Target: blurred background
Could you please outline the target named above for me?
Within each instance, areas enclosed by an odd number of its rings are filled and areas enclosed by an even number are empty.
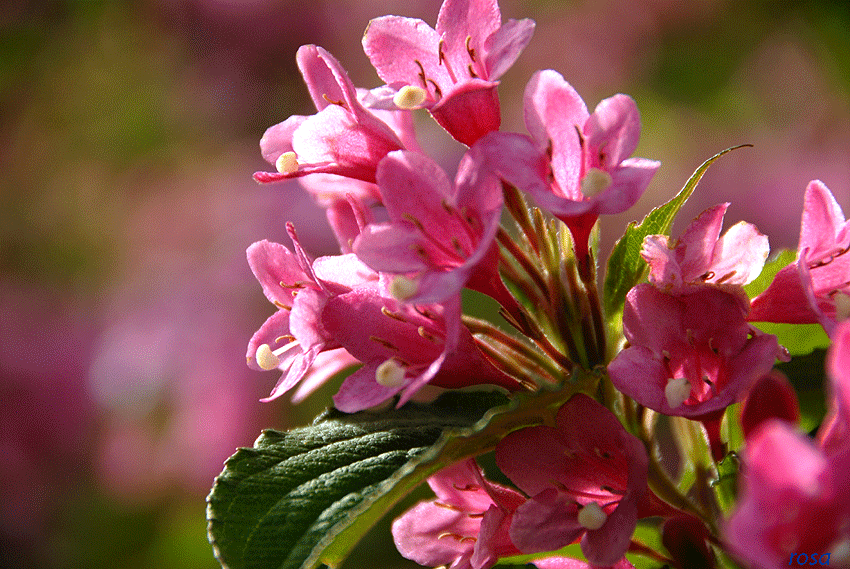
[[[204,498],[224,460],[239,446],[250,446],[264,427],[284,428],[308,422],[329,400],[333,384],[296,407],[285,398],[260,404],[278,377],[249,371],[243,359],[248,338],[272,311],[245,262],[245,247],[263,238],[288,243],[283,223],[294,220],[306,249],[313,255],[334,254],[336,245],[322,213],[295,182],[259,187],[250,174],[266,168],[257,145],[265,128],[295,114],[314,113],[293,59],[299,45],[314,42],[335,53],[359,87],[380,84],[359,44],[368,19],[387,14],[413,15],[434,24],[441,0],[144,0],[121,2],[86,0],[5,0],[0,15],[0,567],[71,568],[217,568],[205,535]],[[710,170],[673,233],[705,207],[731,200],[726,226],[745,218],[770,236],[772,247],[796,247],[805,184],[820,177],[847,211],[850,206],[850,9],[845,1],[618,0],[568,1],[502,0],[502,17],[536,19],[535,38],[502,82],[503,129],[522,131],[522,90],[535,69],[556,68],[576,87],[590,106],[619,91],[634,96],[643,115],[643,133],[637,155],[660,160],[663,167],[639,205],[603,226],[603,251],[607,251],[626,224],[673,195],[702,161],[730,145],[753,143],[723,159]],[[384,523],[347,567],[401,566]],[[451,171],[463,150],[422,114],[420,142]]]

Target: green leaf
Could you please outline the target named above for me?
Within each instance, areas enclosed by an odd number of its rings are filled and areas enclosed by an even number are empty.
[[[577,392],[594,393],[601,372],[580,372],[568,385],[515,396],[510,399],[498,393],[449,392],[432,404],[412,404],[380,414],[361,413],[346,415],[331,410],[311,425],[285,433],[265,431],[252,449],[240,449],[226,464],[207,499],[208,534],[217,557],[225,567],[233,569],[310,569],[323,563],[336,568],[371,527],[402,498],[432,474],[450,464],[491,451],[504,436],[513,430],[552,421],[556,411]]]
[[[612,332],[616,332],[618,337],[622,327],[621,319],[626,296],[629,290],[645,278],[647,271],[647,265],[640,255],[644,238],[649,235],[660,234],[668,235],[678,212],[693,192],[696,186],[710,165],[720,157],[731,151],[748,145],[741,145],[724,150],[704,162],[692,175],[679,193],[668,202],[652,210],[639,225],[634,222],[629,224],[624,234],[615,245],[609,258],[603,289],[603,306]]]
[[[444,432],[473,426],[489,408],[507,403],[507,397],[497,392],[449,393],[430,405],[411,404],[381,414],[361,413],[348,415],[332,410],[317,418],[313,425],[284,433],[266,430],[251,448],[239,449],[226,463],[208,498],[209,537],[217,557],[223,566],[231,568],[299,568],[310,558],[316,545],[348,521],[352,510],[385,491],[386,481],[404,465],[436,443]]]

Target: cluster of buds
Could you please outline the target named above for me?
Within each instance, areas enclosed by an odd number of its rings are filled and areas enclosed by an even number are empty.
[[[675,240],[663,235],[648,235],[641,251],[649,278],[628,291],[620,317],[605,313],[597,284],[596,223],[600,215],[624,212],[641,197],[660,163],[632,156],[641,132],[636,102],[622,93],[601,101],[592,112],[568,82],[554,70],[536,71],[525,88],[524,115],[528,134],[502,132],[498,81],[532,38],[532,20],[503,22],[496,0],[444,0],[434,29],[421,20],[388,15],[370,22],[362,46],[385,85],[371,90],[356,88],[338,61],[320,46],[302,46],[296,59],[318,112],[310,116],[294,116],[268,129],[261,141],[262,154],[276,170],[254,174],[261,184],[294,178],[324,206],[342,254],[310,259],[288,223],[292,247],[263,241],[250,246],[247,260],[276,311],[250,340],[246,359],[251,368],[283,372],[267,401],[294,389],[297,402],[342,370],[349,371],[332,402],[345,413],[402,406],[429,386],[446,389],[488,386],[516,395],[573,386],[574,394],[543,424],[505,432],[495,451],[495,465],[516,487],[491,483],[474,458],[448,467],[428,479],[437,498],[417,505],[393,523],[393,537],[401,554],[423,565],[485,569],[510,556],[539,553],[533,561],[540,568],[632,567],[624,554],[647,549],[633,539],[639,519],[663,517],[665,553],[653,552],[657,561],[683,567],[715,567],[729,556],[754,569],[778,567],[797,551],[830,553],[833,565],[850,562],[850,323],[850,227],[827,187],[815,180],[806,191],[799,253],[762,294],[751,300],[743,287],[760,275],[769,253],[767,238],[743,221],[720,236],[727,203],[706,210]],[[752,322],[820,323],[833,341],[828,358],[829,412],[815,441],[794,430],[799,413],[793,389],[773,367],[790,356],[773,335],[761,332]],[[654,429],[661,415],[695,426],[707,443],[709,467],[733,458],[741,463],[739,502],[730,510],[678,490],[661,456]],[[424,108],[453,138],[467,146],[453,179],[416,143],[412,112]],[[463,288],[491,297],[511,330],[463,313]],[[747,440],[740,455],[731,456],[721,433],[722,421],[742,421]],[[585,562],[553,552],[578,542]],[[744,400],[743,414],[730,418],[727,407]]]

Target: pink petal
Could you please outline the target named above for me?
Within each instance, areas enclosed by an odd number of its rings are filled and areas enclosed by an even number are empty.
[[[381,359],[365,363],[363,367],[353,373],[344,380],[338,392],[333,397],[334,405],[337,409],[346,413],[355,413],[378,405],[386,401],[403,389],[406,384],[392,387],[384,386],[376,382],[376,372],[378,368],[385,360]]]
[[[630,208],[639,200],[655,173],[660,168],[660,162],[642,158],[630,158],[625,160],[611,172],[613,182],[611,186],[593,198],[595,208],[598,213],[608,215],[622,212]]]
[[[813,180],[807,187],[804,200],[799,246],[799,250],[808,249],[811,258],[817,258],[824,255],[833,254],[836,243],[836,238],[844,227],[845,223],[843,212],[829,189],[820,180]]]
[[[355,87],[339,62],[328,52],[323,48],[313,45],[304,45],[299,48],[296,55],[296,60],[315,106],[320,111],[335,102],[345,102],[350,110],[359,105]]]
[[[470,79],[458,83],[449,89],[444,91],[443,96],[437,104],[430,109],[430,113],[437,122],[454,138],[465,145],[470,146],[487,133],[498,130],[501,122],[500,106],[497,91],[497,83],[489,82],[479,79]]]
[[[354,243],[354,251],[363,262],[378,271],[396,273],[410,273],[424,271],[430,266],[416,253],[414,248],[420,240],[418,234],[413,227],[405,227],[398,224],[373,224],[366,227]]]
[[[585,104],[579,95],[563,78],[559,73],[551,70],[545,70],[534,73],[525,90],[525,120],[527,128],[542,150],[551,145],[552,162],[551,167],[562,196],[574,200],[579,200],[583,197],[579,190],[579,180],[582,168],[582,148],[577,129],[582,130],[589,116]]]
[[[294,131],[308,118],[305,116],[293,115],[284,121],[268,128],[264,134],[260,141],[261,152],[264,159],[273,165],[281,155],[292,150],[292,138]]]
[[[257,364],[255,356],[258,348],[264,344],[268,344],[273,350],[279,348],[288,343],[288,340],[282,339],[279,342],[278,339],[289,335],[289,325],[290,315],[288,310],[279,310],[269,317],[259,329],[253,335],[249,342],[246,355],[248,366],[252,369],[259,371],[266,371]],[[296,346],[285,355],[288,356],[282,359],[282,367],[286,367],[287,358],[292,357],[292,353],[300,353],[300,347]]]
[[[432,567],[443,565],[450,565],[454,568],[471,567],[468,561],[472,554],[474,546],[474,540],[460,540],[449,537],[438,538],[448,532],[464,537],[477,537],[480,520],[468,517],[466,513],[439,507],[432,502],[421,502],[392,523],[392,531],[394,542],[401,555],[422,565]]]
[[[587,168],[593,167],[608,171],[632,155],[637,146],[640,135],[640,117],[635,101],[627,95],[619,94],[601,101],[583,126],[583,130],[586,140],[586,144],[590,154]]]
[[[395,16],[384,16],[370,21],[363,38],[364,51],[380,77],[388,84],[400,84],[425,87],[429,92],[433,89],[420,78],[420,72],[441,87],[453,84],[444,66],[439,64],[438,53],[440,35],[422,20]]]
[[[303,378],[307,371],[323,348],[321,345],[317,345],[289,359],[289,366],[279,380],[268,397],[260,399],[261,402],[269,402],[275,399],[291,389]]]
[[[307,118],[293,134],[292,144],[300,162],[317,165],[312,172],[337,174],[369,182],[375,182],[375,169],[382,158],[388,153],[402,148],[401,143],[389,127],[370,114],[358,118],[347,110],[337,105],[332,105]]]
[[[478,76],[489,80],[481,61],[485,52],[485,40],[500,28],[501,16],[497,0],[445,0],[441,6],[437,19],[436,32],[444,42],[444,54],[458,79],[469,76],[467,66],[471,64],[467,46],[476,53],[476,62],[472,63]]]
[[[528,19],[521,20],[510,20],[503,25],[487,39],[484,48],[486,55],[484,61],[485,73],[484,77],[492,81],[498,80],[515,62],[532,38],[535,27],[535,21]]]
[[[721,278],[724,284],[747,284],[755,279],[761,272],[769,253],[768,237],[759,232],[754,225],[742,221],[729,228],[726,232],[717,242],[711,269],[715,276],[706,282],[713,282]],[[724,279],[726,275],[734,276]]]
[[[577,540],[587,530],[577,522],[578,507],[573,499],[565,494],[559,494],[554,488],[548,488],[528,501],[516,510],[510,529],[510,538],[522,553],[532,553],[557,550]]]
[[[677,251],[683,271],[682,279],[687,282],[697,281],[705,273],[709,270],[716,244],[722,228],[724,216],[729,204],[723,203],[707,209],[700,213],[688,226],[677,241]]]
[[[848,441],[850,441],[850,321],[845,321],[838,325],[833,337],[833,343],[828,352],[827,356],[826,367],[829,379],[829,386],[827,398],[828,408],[827,415],[817,433],[817,439],[822,449],[830,456],[834,455],[848,448]]]
[[[767,289],[753,300],[747,319],[752,322],[803,323],[817,323],[819,319],[818,315],[812,310],[802,281],[795,262],[779,271]]]
[[[302,401],[335,375],[344,370],[360,363],[341,347],[319,353],[295,391],[291,398],[292,403],[296,404]]]
[[[260,283],[264,293],[270,302],[279,303],[288,307],[292,306],[294,289],[281,286],[281,283],[292,284],[302,281],[310,281],[309,277],[304,271],[296,255],[283,245],[264,240],[252,244],[247,250],[248,263],[255,276]]]

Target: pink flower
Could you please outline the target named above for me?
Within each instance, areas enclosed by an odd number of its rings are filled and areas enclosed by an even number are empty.
[[[387,83],[386,98],[392,98],[397,108],[426,107],[438,123],[460,142],[471,145],[483,135],[499,128],[501,119],[497,90],[498,80],[515,61],[530,40],[535,27],[532,20],[509,21],[503,25],[497,0],[445,0],[440,10],[435,31],[422,20],[395,16],[385,16],[371,21],[363,38],[364,50],[381,78]]]
[[[284,373],[270,394],[264,401],[270,401],[292,388],[305,376],[319,353],[341,346],[318,325],[326,302],[337,295],[350,291],[353,287],[377,281],[378,276],[351,254],[337,257],[323,257],[311,263],[301,248],[291,224],[288,228],[295,248],[294,253],[282,245],[265,241],[254,243],[247,251],[249,265],[262,286],[265,295],[278,309],[253,336],[248,344],[247,359],[249,367],[259,370],[281,369]]]
[[[484,176],[467,154],[461,162],[456,183],[452,184],[442,169],[427,156],[411,152],[397,151],[389,154],[378,166],[377,178],[390,221],[366,226],[354,245],[354,251],[362,261],[375,270],[403,275],[395,291],[397,298],[414,303],[441,302],[455,295],[466,285],[498,298],[508,294],[498,274],[498,252],[494,238],[499,226],[502,203],[501,181],[492,176]]]
[[[838,324],[834,337],[834,341],[827,355],[826,368],[829,381],[827,393],[828,411],[818,431],[817,439],[824,451],[831,455],[841,452],[850,452],[850,320]]]
[[[653,235],[645,237],[641,254],[650,266],[649,281],[656,286],[668,291],[681,291],[687,284],[702,283],[741,285],[749,283],[759,275],[769,252],[768,239],[752,224],[740,222],[729,229],[723,236],[719,237],[725,212],[729,204],[724,203],[705,210],[694,220],[677,240],[671,240],[665,235]]]
[[[425,566],[450,566],[454,569],[485,569],[493,566],[500,557],[520,554],[509,538],[508,531],[513,513],[525,500],[517,491],[486,481],[473,458],[442,470],[427,480],[437,499],[420,503],[393,522],[392,532],[396,547],[403,556]]]
[[[723,409],[735,402],[757,379],[770,372],[776,359],[786,357],[774,336],[761,333],[745,321],[748,300],[742,290],[739,295],[716,287],[703,286],[686,295],[676,296],[666,294],[649,284],[635,286],[628,294],[623,318],[624,332],[629,344],[608,366],[609,377],[618,389],[644,406],[664,414],[698,419]]]
[[[510,538],[521,551],[528,553],[556,550],[581,538],[582,551],[590,563],[607,567],[621,560],[629,545],[637,522],[639,505],[646,493],[648,459],[643,443],[625,431],[617,419],[603,406],[586,396],[578,393],[558,411],[555,427],[542,426],[523,429],[511,433],[498,444],[496,451],[496,464],[530,499],[516,509],[510,529]]]
[[[827,187],[819,179],[809,183],[805,195],[797,262],[780,270],[767,290],[753,300],[749,321],[796,323],[821,323],[829,334],[833,333],[836,323],[850,315],[850,256],[844,254],[850,249],[850,222],[846,221],[840,207]]]
[[[469,330],[460,323],[460,295],[442,304],[414,305],[400,302],[386,294],[380,285],[360,287],[329,299],[322,310],[321,327],[331,338],[364,364],[344,381],[334,398],[335,406],[343,412],[355,412],[383,403],[400,392],[399,407],[426,384],[449,388],[483,384],[497,385],[513,390],[521,388],[518,381],[502,373],[487,361],[479,351]]]
[[[812,441],[782,421],[770,421],[757,430],[747,441],[743,454],[738,505],[724,527],[725,542],[734,554],[758,569],[775,569],[788,566],[792,555],[802,553],[826,557],[830,566],[846,567],[848,563],[847,553],[850,542],[850,493],[846,489],[850,468],[850,461],[831,458],[815,446]]]
[[[413,139],[412,134],[395,132],[392,127],[365,108],[359,100],[357,91],[338,61],[325,50],[313,45],[305,45],[298,50],[297,61],[318,112],[311,116],[292,116],[283,122],[269,128],[265,133],[260,144],[263,157],[277,168],[277,172],[256,172],[253,177],[259,182],[264,183],[316,173],[335,174],[373,183],[377,164],[389,152],[405,148],[402,139]],[[413,127],[408,117],[395,122],[396,127],[406,129]],[[410,111],[394,111],[408,115]]]
[[[624,212],[640,198],[661,163],[641,158],[629,158],[637,146],[640,133],[640,118],[634,101],[626,95],[616,95],[600,102],[593,114],[589,114],[584,102],[575,90],[554,70],[536,72],[525,89],[525,122],[531,136],[502,133],[491,133],[477,145],[493,169],[508,182],[530,194],[539,205],[567,223],[573,233],[580,259],[586,255],[588,234],[599,215]]]

